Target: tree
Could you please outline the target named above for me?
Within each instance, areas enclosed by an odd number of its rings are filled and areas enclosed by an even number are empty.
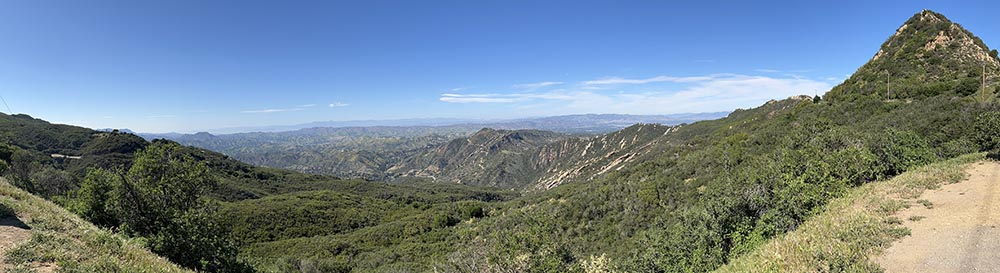
[[[90,169],[77,192],[75,197],[68,206],[70,210],[97,225],[107,227],[116,227],[120,224],[119,217],[111,212],[108,206],[111,192],[113,187],[121,184],[119,172],[100,169]]]
[[[76,212],[95,223],[110,227],[117,227],[129,236],[146,238],[147,244],[153,252],[164,256],[180,265],[208,272],[244,272],[251,271],[250,267],[236,258],[237,250],[229,237],[229,230],[216,219],[217,204],[200,197],[207,191],[216,185],[216,180],[205,165],[184,152],[181,146],[174,143],[157,143],[137,153],[134,162],[127,172],[95,169],[89,171],[71,207]]]
[[[46,198],[62,195],[68,193],[74,186],[71,177],[66,172],[54,168],[50,166],[46,166],[30,175],[31,182],[34,187],[36,193]]]
[[[39,165],[35,160],[31,153],[25,150],[17,149],[12,153],[10,161],[10,170],[13,180],[13,185],[30,192],[35,192],[34,186],[31,182],[30,176],[34,170],[38,169]]]
[[[216,183],[206,166],[180,151],[180,146],[176,144],[158,144],[137,153],[134,161],[125,178],[120,180],[120,186],[115,188],[113,194],[113,208],[123,221],[123,230],[139,234],[148,234],[155,233],[155,228],[159,227],[199,205],[198,198]]]

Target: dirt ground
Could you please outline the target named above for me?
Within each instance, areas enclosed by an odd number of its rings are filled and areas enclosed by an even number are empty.
[[[7,264],[1,260],[6,256],[7,252],[16,246],[29,240],[31,236],[31,232],[26,225],[15,217],[7,217],[0,220],[0,272],[7,272],[9,268]]]
[[[939,189],[926,191],[918,200],[927,200],[931,204],[926,206],[918,202],[914,202],[911,207],[900,212],[898,216],[911,231],[911,235],[898,240],[875,260],[888,272],[1000,272],[1000,191],[1000,162],[984,162],[975,164],[968,170],[969,174],[968,179],[954,184],[944,185]]]

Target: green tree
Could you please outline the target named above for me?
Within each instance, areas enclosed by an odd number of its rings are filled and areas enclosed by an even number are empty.
[[[120,172],[110,171],[102,169],[89,169],[85,178],[77,191],[76,196],[70,203],[69,208],[70,210],[97,225],[108,227],[116,227],[120,224],[118,216],[112,213],[108,207],[110,196],[113,186],[120,185],[121,181]]]
[[[157,143],[137,153],[134,162],[127,172],[94,169],[89,172],[71,206],[75,212],[96,223],[106,226],[117,227],[130,236],[147,238],[147,243],[152,251],[163,256],[180,265],[209,272],[246,272],[252,269],[236,258],[237,250],[230,240],[229,231],[217,218],[217,204],[200,197],[216,184],[215,178],[206,166],[185,152],[182,147],[174,143]]]
[[[50,198],[68,193],[74,186],[72,178],[66,172],[54,168],[50,166],[46,166],[39,171],[34,172],[30,176],[31,181],[34,186],[36,193],[46,198]]]
[[[178,144],[157,144],[137,153],[134,161],[125,178],[120,180],[120,187],[114,187],[112,208],[122,221],[124,231],[144,235],[155,233],[156,229],[199,205],[198,198],[216,183],[207,167],[181,151]]]
[[[25,150],[19,149],[15,149],[11,156],[10,163],[10,172],[14,185],[27,191],[31,192],[35,192],[34,186],[31,182],[30,175],[39,168],[39,164],[35,160],[31,153]]]

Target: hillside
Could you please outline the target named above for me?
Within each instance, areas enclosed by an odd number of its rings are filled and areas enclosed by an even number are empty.
[[[898,214],[902,211],[919,209],[925,211],[931,210],[935,205],[922,198],[922,193],[940,190],[942,186],[947,187],[971,178],[967,172],[972,166],[983,166],[983,154],[972,154],[933,164],[904,173],[890,180],[875,182],[853,189],[842,197],[831,201],[826,210],[802,224],[801,228],[766,243],[750,253],[732,261],[714,272],[792,272],[825,271],[880,272],[886,266],[903,267],[909,270],[895,270],[887,272],[945,272],[942,267],[930,270],[918,261],[897,261],[889,265],[878,259],[879,254],[884,252],[897,241],[915,234],[907,226],[926,223],[923,214],[913,218]],[[960,247],[949,241],[922,248],[910,248],[902,251],[935,251],[947,246]],[[953,239],[950,228],[942,226],[941,233],[923,235]],[[939,260],[931,266],[959,266],[963,262],[943,263]],[[935,256],[962,255],[962,251],[937,252]],[[976,206],[975,201],[957,205]],[[998,167],[994,161],[985,166]]]
[[[97,266],[116,255],[131,255],[129,251],[153,251],[189,268],[215,272],[245,272],[253,269],[243,264],[279,266],[287,263],[253,263],[258,257],[238,258],[227,253],[249,244],[322,235],[345,234],[354,230],[378,227],[427,225],[426,229],[410,232],[408,236],[437,232],[462,220],[481,216],[483,208],[493,203],[514,198],[517,193],[450,184],[422,184],[398,185],[304,174],[283,170],[255,167],[204,149],[182,146],[167,140],[146,141],[129,133],[96,131],[79,127],[53,124],[24,115],[0,115],[0,131],[11,137],[0,143],[0,174],[11,179],[16,186],[54,201],[99,226],[118,231],[100,236],[128,237],[133,250],[97,249],[90,253],[77,253],[81,248],[59,254],[27,255],[18,259],[30,262],[62,261],[63,257],[81,257],[84,268],[95,265],[89,259],[98,259]],[[42,199],[8,185],[17,198]],[[86,228],[91,223],[75,218],[70,226]],[[52,251],[59,248],[49,245],[34,246],[33,251]],[[128,272],[144,272],[145,262],[131,264],[140,268]],[[64,232],[71,227],[59,226],[59,235],[79,236]],[[39,242],[65,244],[65,240]],[[109,265],[95,271],[115,269]],[[427,241],[444,239],[431,236]]]
[[[527,162],[535,156],[535,151],[538,147],[567,138],[563,135],[551,132],[532,130],[518,130],[514,131],[504,130],[483,129],[470,136],[453,140],[406,159],[390,168],[386,172],[407,176],[420,176],[447,183],[467,184],[519,189],[523,187],[527,177],[533,175],[536,170]]]
[[[140,243],[99,228],[64,209],[50,202],[10,185],[5,179],[0,178],[0,238],[4,239],[0,247],[3,261],[0,265],[0,271],[11,272],[86,272],[190,272],[150,252]]]

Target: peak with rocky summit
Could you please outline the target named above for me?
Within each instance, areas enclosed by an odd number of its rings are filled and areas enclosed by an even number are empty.
[[[996,50],[992,50],[979,38],[958,24],[953,22],[941,14],[926,9],[913,16],[897,29],[895,33],[884,42],[873,58],[842,84],[830,91],[833,97],[847,97],[851,95],[872,95],[891,98],[917,98],[944,94],[969,95],[978,90],[984,64],[987,70],[997,70],[1000,66]]]

